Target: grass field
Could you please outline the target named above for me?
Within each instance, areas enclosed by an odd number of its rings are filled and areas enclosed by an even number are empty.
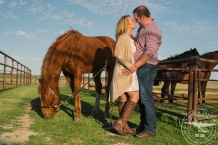
[[[115,102],[112,111],[112,120],[103,117],[103,113],[105,105],[106,96],[102,94],[99,114],[96,116],[88,116],[91,110],[95,101],[95,91],[86,90],[82,89],[81,93],[82,115],[82,121],[79,123],[74,122],[73,119],[72,114],[74,110],[74,102],[71,98],[67,104],[60,106],[60,110],[54,119],[45,120],[42,116],[40,108],[40,102],[37,91],[37,85],[30,85],[28,86],[22,86],[10,90],[0,91],[0,107],[1,105],[0,114],[0,144],[11,144],[34,145],[72,145],[76,144],[91,145],[166,145],[183,145],[188,143],[183,136],[181,131],[182,119],[159,111],[156,112],[157,118],[157,135],[154,137],[138,139],[132,135],[120,136],[111,128],[110,121],[114,122],[118,117],[117,106],[119,102]],[[155,102],[155,106],[182,113],[182,114],[186,114],[187,104],[178,102],[172,104]],[[218,103],[214,102],[214,103],[199,104],[197,108],[203,108],[214,114],[218,114]],[[137,106],[129,120],[129,127],[136,127],[139,123],[139,109]],[[60,91],[62,96],[62,100],[66,100],[71,94],[70,86],[60,86]],[[218,137],[210,144],[213,145],[218,145]],[[216,128],[218,127],[218,120],[215,118]],[[189,131],[197,131],[194,128]]]

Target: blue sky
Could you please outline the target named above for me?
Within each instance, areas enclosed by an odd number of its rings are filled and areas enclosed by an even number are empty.
[[[18,0],[14,1],[8,0],[0,0],[0,50],[17,60],[32,70],[32,74],[39,74],[43,59],[50,45],[54,42],[57,37],[66,32],[72,28],[87,36],[105,35],[114,38],[115,32],[115,27],[118,20],[122,15],[128,14],[132,16],[132,12],[134,8],[140,5],[144,5],[148,7],[151,13],[151,15],[159,26],[163,34],[162,44],[159,53],[159,58],[160,60],[183,52],[192,48],[196,48],[200,54],[218,50],[218,0],[180,0],[182,1],[176,0]],[[3,56],[0,55],[0,62],[3,62]],[[218,75],[213,73],[212,78]],[[133,33],[135,34],[136,30]]]

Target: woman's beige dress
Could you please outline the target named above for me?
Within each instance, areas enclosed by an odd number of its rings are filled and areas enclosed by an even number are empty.
[[[128,34],[124,33],[118,39],[116,44],[115,51],[116,61],[114,69],[113,76],[110,88],[109,97],[109,102],[113,102],[120,96],[126,92],[130,91],[134,91],[139,90],[137,77],[136,74],[136,73],[131,74],[128,76],[122,73],[122,69],[131,67],[131,65],[135,63],[134,62],[133,56],[136,50],[136,48],[134,42]]]
[[[132,81],[130,86],[127,90],[126,92],[132,91],[136,91],[139,90],[138,81],[136,72],[135,71],[132,75]],[[132,64],[136,63],[135,62],[133,56],[136,51],[136,47],[134,43],[134,40],[130,38],[130,42],[132,49]]]

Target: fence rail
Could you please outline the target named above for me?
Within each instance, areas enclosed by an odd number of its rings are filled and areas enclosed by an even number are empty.
[[[1,58],[0,65],[0,91],[3,90],[10,89],[18,86],[19,85],[27,85],[31,84],[31,70],[27,67],[19,62],[13,58],[6,54],[1,51],[0,52],[0,60]]]

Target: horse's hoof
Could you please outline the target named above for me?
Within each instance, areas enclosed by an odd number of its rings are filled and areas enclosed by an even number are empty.
[[[81,118],[74,118],[74,122],[81,122]]]
[[[109,112],[105,112],[104,115],[105,118],[110,118],[110,113]]]
[[[98,112],[97,111],[93,111],[89,114],[92,116],[94,116],[98,114]]]

